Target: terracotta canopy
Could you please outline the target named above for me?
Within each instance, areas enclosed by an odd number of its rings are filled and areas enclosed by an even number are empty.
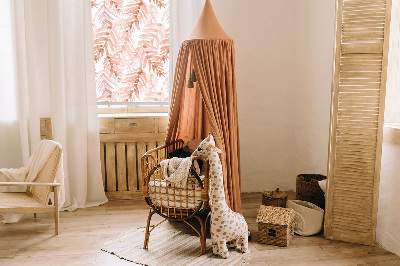
[[[241,198],[240,157],[236,85],[235,80],[235,61],[234,42],[223,30],[218,21],[208,0],[206,0],[204,8],[195,27],[188,40],[184,41],[181,45],[176,65],[170,109],[169,125],[166,140],[166,144],[178,139],[204,139],[210,131],[215,139],[217,147],[222,150],[221,160],[223,168],[226,200],[231,209],[237,212],[241,212]],[[193,88],[188,88],[188,81],[194,69],[196,77]]]

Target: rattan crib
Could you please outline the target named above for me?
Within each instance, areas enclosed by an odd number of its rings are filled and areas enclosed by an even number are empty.
[[[209,207],[209,196],[208,192],[209,184],[208,162],[202,157],[197,156],[192,158],[192,163],[195,159],[203,161],[202,168],[203,178],[196,174],[193,168],[193,162],[186,186],[182,188],[175,187],[174,184],[163,179],[160,164],[161,161],[169,158],[169,154],[174,151],[183,147],[183,140],[178,140],[171,143],[154,149],[147,152],[143,155],[141,160],[142,178],[142,189],[145,202],[150,206],[150,210],[147,222],[144,249],[148,248],[150,232],[157,226],[166,220],[175,221],[183,221],[196,231],[200,237],[201,249],[203,255],[206,251],[206,224],[210,216]],[[165,218],[162,222],[154,226],[150,229],[151,216],[156,213]],[[198,219],[200,225],[200,233],[188,220],[192,218]]]

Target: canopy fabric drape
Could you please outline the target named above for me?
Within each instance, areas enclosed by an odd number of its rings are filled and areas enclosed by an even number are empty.
[[[237,212],[241,212],[241,194],[239,132],[238,124],[237,101],[235,78],[235,63],[234,42],[230,39],[195,39],[184,41],[181,46],[176,65],[170,109],[169,125],[166,138],[166,144],[178,139],[190,138],[195,139],[204,139],[210,131],[215,138],[216,144],[222,151],[221,160],[223,169],[226,200],[231,209]],[[193,88],[187,88],[187,80],[193,68],[197,78]]]

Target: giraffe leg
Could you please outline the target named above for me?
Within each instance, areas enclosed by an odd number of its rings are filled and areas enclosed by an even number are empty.
[[[227,247],[226,242],[221,240],[217,242],[218,250],[218,255],[219,255],[223,258],[228,258],[229,256],[229,252]]]
[[[227,243],[229,249],[233,249],[237,248],[238,242],[236,239],[233,239]]]
[[[246,253],[248,250],[248,236],[246,235],[238,239],[238,246],[243,253]]]
[[[212,245],[212,250],[214,255],[218,255],[218,246],[216,242],[213,242]]]

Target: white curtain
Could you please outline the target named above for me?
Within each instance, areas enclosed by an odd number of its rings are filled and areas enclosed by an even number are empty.
[[[0,142],[0,167],[17,167],[26,166],[31,153],[40,140],[40,117],[52,117],[53,139],[63,145],[66,198],[64,209],[69,210],[98,205],[106,202],[101,176],[99,137],[94,72],[90,0],[9,0],[1,1],[0,8],[8,8],[10,12],[10,40],[11,46],[7,48],[15,57],[7,58],[9,65],[15,66],[12,75],[0,75],[1,94],[8,94],[12,112],[1,108],[0,123],[8,126],[2,126],[0,137],[9,136],[9,140]]]
[[[205,2],[204,0],[170,0],[170,56],[169,61],[170,65],[169,94],[169,99],[171,99],[174,73],[176,62],[181,43],[188,38],[193,29],[202,10]]]
[[[2,40],[0,43],[0,91],[1,95],[0,98],[0,168],[5,167],[19,167],[23,164],[23,160],[21,150],[17,106],[15,103],[17,100],[17,93],[15,89],[16,83],[15,85],[14,52],[14,48],[12,25],[11,10],[10,1],[0,1],[0,36],[2,36]],[[14,145],[10,145],[12,142]]]

